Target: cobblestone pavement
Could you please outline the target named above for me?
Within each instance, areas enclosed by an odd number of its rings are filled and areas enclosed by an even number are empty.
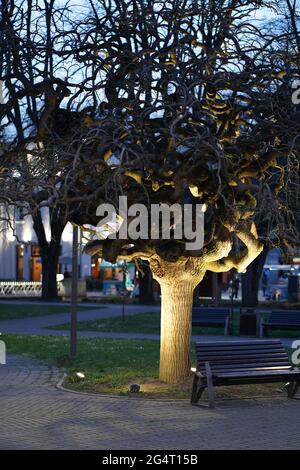
[[[219,401],[214,411],[203,407],[191,407],[188,401],[159,401],[141,400],[137,398],[117,398],[79,394],[59,390],[54,387],[60,375],[58,370],[28,358],[9,355],[6,366],[0,364],[0,420],[1,424],[0,449],[163,449],[300,449],[300,401],[290,400],[281,395],[275,398]]]

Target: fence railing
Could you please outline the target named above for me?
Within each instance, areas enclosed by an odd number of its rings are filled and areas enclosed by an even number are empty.
[[[0,281],[0,297],[40,297],[42,290],[42,282],[24,281]],[[58,290],[60,284],[58,282]]]

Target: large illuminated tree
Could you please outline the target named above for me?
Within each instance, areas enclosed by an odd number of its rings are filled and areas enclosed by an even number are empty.
[[[291,243],[295,237],[289,194],[282,191],[293,173],[297,174],[299,161],[296,135],[299,129],[294,125],[290,86],[294,72],[293,57],[274,43],[274,33],[268,34],[255,20],[255,12],[265,5],[263,1],[231,0],[178,0],[171,2],[151,0],[100,0],[90,2],[91,12],[80,16],[69,31],[60,55],[72,53],[78,69],[69,79],[67,101],[46,101],[39,138],[43,141],[43,152],[37,151],[37,155],[59,155],[52,184],[58,193],[40,182],[49,203],[63,207],[70,220],[85,228],[97,225],[101,218],[95,214],[100,203],[112,203],[118,213],[118,196],[127,195],[129,204],[143,203],[150,209],[152,204],[201,204],[206,208],[204,224],[205,234],[203,247],[196,251],[186,249],[185,239],[151,239],[151,219],[148,239],[99,239],[95,236],[87,245],[86,251],[113,263],[117,260],[147,260],[154,276],[162,288],[160,379],[173,384],[182,380],[189,374],[189,360],[193,290],[201,281],[206,271],[221,272],[233,269],[243,273],[263,249],[254,221],[254,216],[268,221],[267,237]],[[299,204],[298,193],[293,192],[293,204]],[[170,229],[174,231],[176,220],[170,220]]]
[[[130,203],[143,202],[149,206],[154,203],[200,203],[206,206],[204,247],[196,252],[185,250],[184,240],[115,240],[110,238],[91,241],[85,250],[112,262],[118,259],[148,259],[154,277],[162,288],[160,379],[167,382],[178,382],[188,374],[193,290],[201,281],[206,271],[221,272],[234,269],[241,273],[262,251],[263,245],[259,239],[253,219],[257,211],[269,213],[270,229],[278,234],[284,227],[286,240],[293,239],[293,227],[288,222],[289,208],[278,195],[282,186],[287,159],[298,157],[291,151],[292,133],[291,124],[292,106],[286,68],[288,59],[282,50],[272,49],[272,36],[266,37],[250,17],[263,2],[232,1],[179,1],[174,2],[138,1],[98,2],[101,6],[82,27],[83,42],[76,43],[79,49],[78,58],[90,68],[93,81],[91,98],[100,103],[97,109],[94,105],[86,118],[86,139],[80,152],[85,155],[81,188],[87,192],[87,200],[80,202],[73,220],[80,224],[96,224],[95,209],[103,201],[114,202],[117,212],[117,196],[126,194]],[[86,166],[90,158],[94,158],[93,176]],[[96,187],[99,197],[91,204]],[[257,199],[265,201],[257,207]],[[87,78],[86,88],[92,80]]]

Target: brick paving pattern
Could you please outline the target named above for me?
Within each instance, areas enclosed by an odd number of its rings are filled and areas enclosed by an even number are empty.
[[[0,365],[0,420],[1,424],[0,449],[135,449],[164,449],[300,449],[300,401],[287,399],[281,395],[275,398],[218,401],[216,410],[191,406],[188,401],[159,401],[141,400],[137,398],[115,398],[71,393],[56,389],[55,385],[61,373],[56,369],[28,358],[8,355],[7,365]]]

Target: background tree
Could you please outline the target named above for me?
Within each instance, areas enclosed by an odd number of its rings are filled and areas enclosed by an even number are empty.
[[[62,102],[66,103],[71,92],[68,88],[69,78],[74,74],[75,66],[71,60],[72,54],[67,49],[68,28],[72,27],[71,10],[67,1],[62,7],[54,0],[46,0],[34,2],[32,0],[20,1],[3,0],[1,4],[0,35],[0,75],[2,100],[0,104],[0,125],[3,144],[1,154],[3,174],[0,202],[10,206],[22,206],[25,215],[30,215],[33,220],[33,226],[41,250],[42,272],[42,298],[47,299],[57,298],[57,287],[56,276],[60,250],[61,236],[67,221],[65,207],[59,203],[61,188],[61,182],[54,181],[57,160],[62,151],[61,142],[66,146],[70,139],[68,124],[72,125],[72,120],[66,121],[66,115],[59,111]],[[48,207],[51,236],[48,240],[42,212]],[[50,204],[54,196],[57,203]],[[9,209],[6,214],[14,214]]]
[[[141,265],[138,273],[139,285],[139,302],[142,304],[150,304],[155,303],[153,288],[153,279],[150,267],[148,262],[143,262],[142,267]]]
[[[299,79],[300,73],[299,65],[300,55],[299,25],[300,13],[300,5],[298,0],[275,1],[276,15],[262,25],[267,37],[272,38],[268,51],[269,55],[286,57],[288,71],[280,88],[281,94],[285,93],[287,103],[291,103],[291,91],[293,83]],[[261,208],[256,212],[255,220],[260,236],[264,243],[264,249],[261,253],[242,276],[242,303],[246,306],[257,306],[259,284],[268,252],[272,248],[279,247],[285,258],[300,246],[296,236],[293,241],[285,239],[284,229],[276,230],[277,223],[282,226],[279,221],[270,221],[270,215],[264,206],[265,202],[262,198],[259,202]],[[299,200],[299,146],[296,134],[292,132],[295,139],[290,141],[291,146],[289,152],[294,155],[292,159],[295,171],[287,171],[281,175],[281,189],[276,191],[284,206],[289,208],[290,224],[294,224],[295,232],[299,232],[300,223]],[[299,103],[288,110],[290,117],[284,116],[284,120],[290,123],[290,127],[297,129],[299,125]],[[279,170],[273,169],[272,174]],[[284,159],[280,163],[285,164]],[[271,185],[276,183],[270,181]]]

